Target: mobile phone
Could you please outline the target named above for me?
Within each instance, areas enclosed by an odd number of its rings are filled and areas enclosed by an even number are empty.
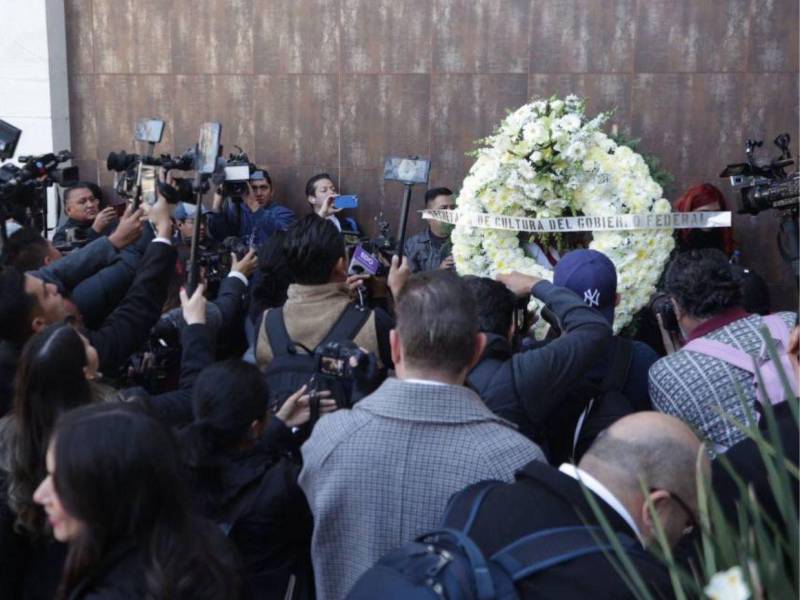
[[[217,158],[220,152],[221,124],[216,122],[209,122],[201,124],[199,140],[195,162],[195,168],[199,173],[206,174],[214,174],[217,164]]]
[[[157,193],[157,181],[156,168],[152,166],[141,166],[141,203],[147,205],[152,206],[156,203],[158,198]]]
[[[349,209],[358,207],[358,196],[352,195],[340,195],[335,198],[334,204],[334,208],[339,209]]]

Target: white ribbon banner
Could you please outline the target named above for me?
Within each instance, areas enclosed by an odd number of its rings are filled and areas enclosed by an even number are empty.
[[[581,216],[550,218],[535,218],[463,212],[456,210],[425,210],[421,212],[422,218],[453,224],[460,223],[479,228],[548,233],[555,232],[608,231],[650,229],[675,229],[731,227],[731,211],[713,212],[660,213],[631,214],[603,216]]]

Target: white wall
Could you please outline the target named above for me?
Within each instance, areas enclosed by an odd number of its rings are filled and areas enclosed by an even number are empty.
[[[0,118],[21,129],[22,133],[16,155],[38,154],[70,148],[69,106],[68,97],[65,23],[63,0],[0,0],[3,35],[0,39]],[[51,226],[54,222],[54,203],[51,189],[48,222]]]

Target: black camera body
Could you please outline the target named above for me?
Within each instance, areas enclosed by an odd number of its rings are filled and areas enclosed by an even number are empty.
[[[363,363],[362,358],[366,353],[350,340],[337,342],[332,341],[316,348],[314,355],[316,370],[312,378],[312,399],[319,391],[328,390],[335,401],[338,408],[351,408],[355,402],[354,394],[356,371]],[[355,368],[351,365],[350,358],[355,358],[357,364]],[[312,406],[312,415],[314,410]]]
[[[649,309],[654,316],[660,315],[663,328],[670,333],[680,333],[680,328],[674,306],[669,295],[663,292],[659,292],[650,300]]]
[[[161,167],[167,171],[173,170],[188,171],[194,168],[195,155],[194,149],[190,148],[182,154],[175,157],[169,154],[162,154],[157,157],[135,154],[129,154],[123,150],[119,152],[110,152],[107,157],[106,166],[109,171],[115,172],[114,189],[119,196],[125,198],[133,198],[137,192],[138,170],[140,165]],[[173,203],[181,201],[193,202],[192,180],[187,178],[175,178],[174,187],[177,191],[177,197],[169,196],[168,200]]]
[[[244,196],[248,194],[248,184],[250,180],[251,163],[247,154],[239,147],[239,153],[235,154],[231,153],[224,165],[224,179],[222,183],[222,192],[224,197],[228,197],[236,201],[241,201]]]
[[[768,163],[758,163],[755,158],[755,149],[764,145],[762,140],[746,140],[746,162],[728,165],[719,176],[729,178],[733,188],[739,190],[742,202],[739,213],[755,215],[765,210],[773,209],[797,211],[800,200],[800,173],[786,174],[786,168],[794,163],[789,150],[790,137],[787,132],[776,137],[774,144],[782,151],[779,156]]]

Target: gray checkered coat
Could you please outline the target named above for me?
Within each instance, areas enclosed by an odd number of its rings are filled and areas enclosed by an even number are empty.
[[[344,597],[360,575],[387,551],[438,525],[449,497],[466,486],[485,479],[512,481],[514,472],[532,460],[545,460],[541,450],[488,409],[474,392],[462,386],[424,384],[388,379],[375,393],[361,401],[351,410],[341,410],[322,418],[302,449],[304,464],[299,481],[308,499],[315,522],[312,546],[318,600],[338,600]]]
[[[725,411],[740,422],[745,422],[746,414],[736,391],[736,385],[740,385],[750,407],[754,406],[756,400],[753,374],[716,358],[688,350],[680,350],[655,362],[649,372],[649,382],[650,396],[655,409],[675,416],[692,426],[708,440],[715,444],[716,450],[723,451],[743,439],[745,435],[722,417],[719,411]],[[755,356],[766,356],[766,348],[759,331],[764,325],[760,316],[753,315],[737,320],[709,333],[704,337],[730,345]],[[794,326],[796,315],[791,312],[783,312],[779,315],[790,328]]]

